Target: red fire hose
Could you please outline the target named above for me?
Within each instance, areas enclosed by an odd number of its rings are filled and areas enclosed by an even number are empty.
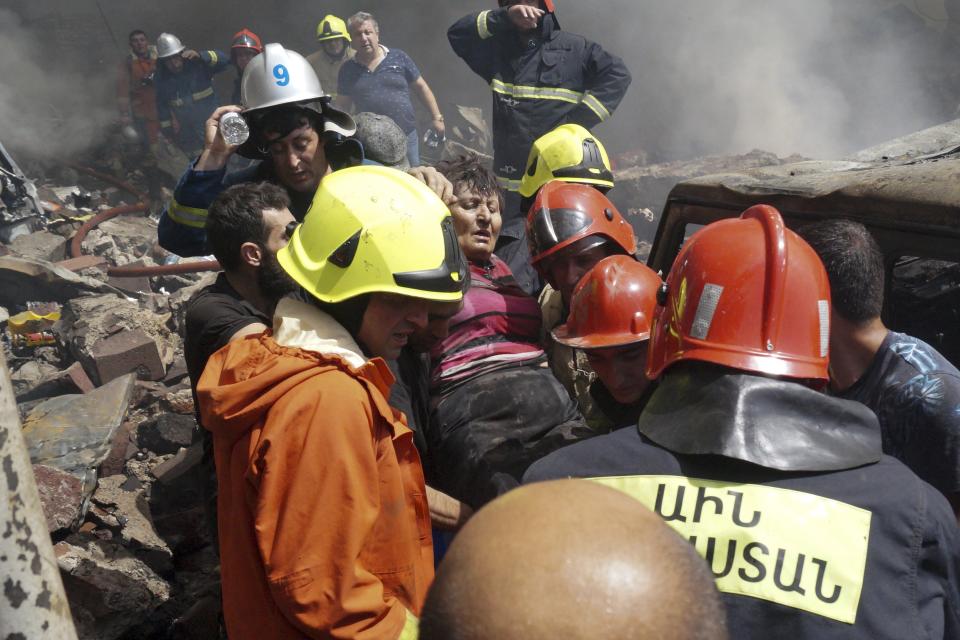
[[[101,223],[120,215],[148,211],[147,196],[127,183],[114,177],[65,160],[64,165],[122,189],[137,197],[141,201],[135,204],[119,206],[101,211],[83,224],[71,240],[70,247],[70,257],[75,258],[82,255],[82,241],[90,231]],[[147,266],[112,266],[107,269],[107,275],[115,277],[133,277],[169,275],[221,270],[218,261],[210,260],[163,265]]]

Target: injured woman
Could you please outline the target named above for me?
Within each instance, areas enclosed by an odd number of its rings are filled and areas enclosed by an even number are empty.
[[[521,291],[508,266],[493,253],[500,229],[502,198],[495,177],[474,155],[440,163],[437,168],[452,183],[457,201],[450,206],[459,243],[470,265],[471,286],[464,299],[463,309],[451,319],[449,335],[430,351],[432,412],[427,434],[438,489],[477,508],[519,484],[525,469],[533,462],[556,449],[595,434],[586,425],[576,405],[546,365],[546,356],[540,344],[541,314],[537,300]]]

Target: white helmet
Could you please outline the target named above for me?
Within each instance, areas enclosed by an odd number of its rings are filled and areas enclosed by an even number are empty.
[[[357,128],[351,116],[329,105],[329,96],[324,93],[315,71],[301,54],[285,48],[278,42],[265,45],[263,52],[252,59],[244,70],[241,85],[241,104],[247,113],[282,105],[301,104],[324,115],[324,131],[331,131],[346,136],[353,136]]]
[[[168,33],[161,33],[157,40],[156,46],[158,58],[164,58],[171,57],[180,53],[185,49],[179,38],[172,34]]]

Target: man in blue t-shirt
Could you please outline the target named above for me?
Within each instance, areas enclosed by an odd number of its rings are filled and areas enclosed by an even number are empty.
[[[919,476],[942,492],[948,499],[955,512],[960,513],[960,371],[932,347],[919,339],[888,330],[881,319],[884,289],[884,257],[878,245],[864,225],[848,220],[831,220],[810,225],[801,232],[823,261],[830,281],[832,302],[830,345],[831,390],[837,396],[858,401],[871,408],[879,417],[884,452],[901,460]]]
[[[445,130],[443,118],[433,93],[414,62],[406,53],[398,49],[389,49],[379,43],[379,25],[371,14],[359,11],[348,19],[347,27],[351,37],[351,45],[356,51],[355,57],[343,64],[338,75],[337,99],[342,108],[362,112],[371,112],[386,115],[395,121],[407,137],[408,161],[411,166],[419,166],[419,143],[416,119],[410,93],[411,87],[432,116],[431,129],[438,138],[443,138]]]

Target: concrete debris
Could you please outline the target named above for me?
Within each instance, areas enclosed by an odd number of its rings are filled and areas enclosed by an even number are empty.
[[[23,235],[14,239],[8,246],[12,254],[27,258],[55,262],[64,260],[66,256],[66,238],[41,229],[28,235]]]
[[[139,446],[160,455],[177,453],[180,449],[191,445],[198,427],[193,416],[170,413],[164,413],[140,425],[137,431],[137,442]]]
[[[175,353],[182,349],[180,338],[168,328],[169,314],[158,315],[140,307],[139,301],[115,295],[104,295],[72,299],[65,305],[62,317],[56,328],[63,344],[67,345],[73,357],[80,361],[91,378],[102,383],[128,371],[135,371],[144,379],[162,379],[165,374],[165,367],[173,361]],[[120,333],[124,336],[111,340]]]
[[[172,553],[168,545],[157,533],[151,518],[146,494],[147,486],[136,478],[129,478],[125,475],[113,475],[99,479],[97,491],[92,496],[91,501],[116,519],[121,525],[118,539],[138,558],[159,575],[169,575],[173,570]]]
[[[78,526],[84,514],[86,505],[82,481],[73,475],[51,466],[35,464],[33,470],[49,531],[54,536],[65,531],[69,532]]]
[[[65,302],[84,295],[109,293],[122,294],[119,290],[97,279],[81,276],[49,262],[11,256],[0,256],[0,304],[12,311],[24,308],[29,300],[47,300]]]
[[[171,595],[171,585],[150,568],[148,564],[119,542],[103,540],[89,533],[76,533],[54,546],[78,634],[80,640],[118,640],[142,622],[143,618],[169,600]]]
[[[54,371],[43,376],[29,389],[17,395],[17,400],[22,402],[68,394],[87,393],[96,388],[78,361],[73,363],[65,369],[61,369],[54,367]],[[17,372],[18,374],[32,365],[40,366],[42,362],[29,361]],[[49,367],[53,365],[45,365]]]
[[[156,341],[141,330],[121,330],[120,332],[100,340],[93,344],[90,352],[96,376],[102,384],[132,371],[139,379],[158,380],[165,376],[165,370],[161,355]]]
[[[128,374],[86,394],[61,396],[47,400],[33,408],[24,419],[23,430],[29,452],[33,463],[53,466],[76,476],[83,481],[86,490],[92,491],[96,476],[95,468],[104,460],[109,450],[113,436],[124,420],[133,390],[135,377]]]

